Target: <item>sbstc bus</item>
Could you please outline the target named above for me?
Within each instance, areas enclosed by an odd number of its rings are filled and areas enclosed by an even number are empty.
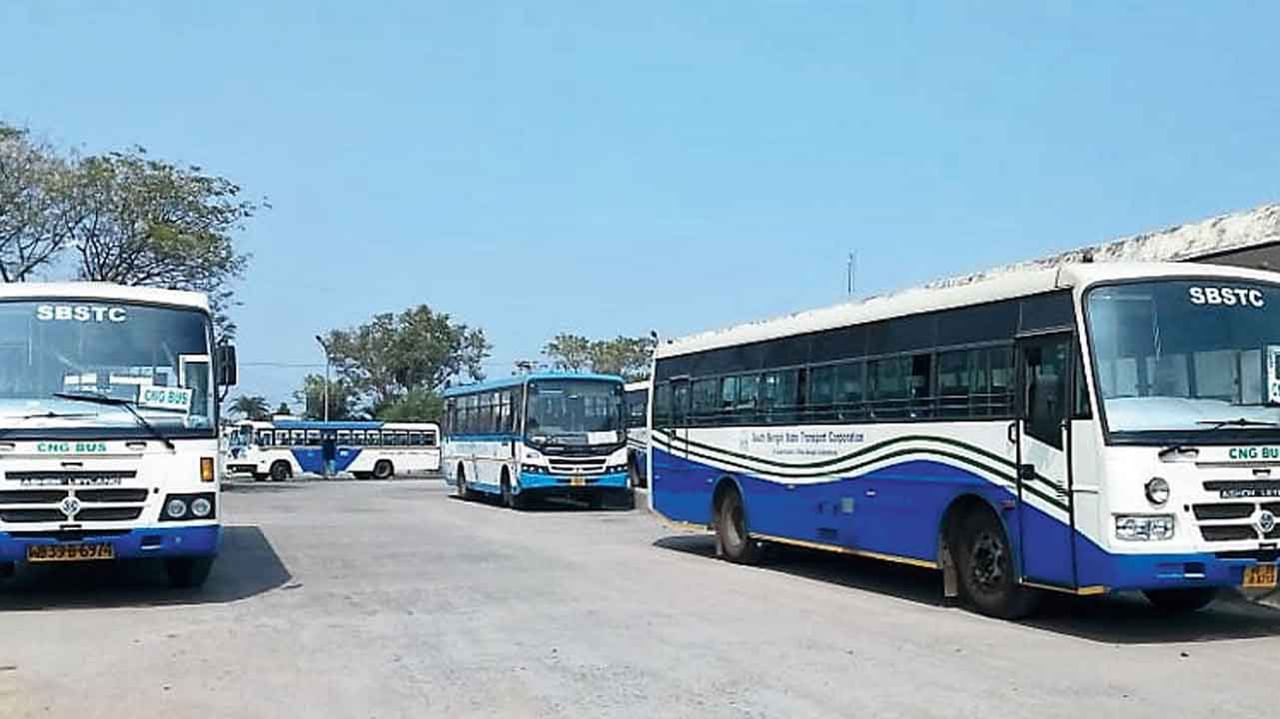
[[[1084,595],[1139,589],[1160,608],[1201,609],[1225,586],[1260,593],[1276,589],[1280,530],[1280,275],[1212,266],[1089,264],[1013,273],[967,285],[918,290],[668,342],[657,349],[652,427],[652,506],[667,518],[713,528],[723,557],[749,563],[769,541],[856,554],[944,570],[944,589],[991,616],[1016,617],[1030,612],[1041,589]]]
[[[235,351],[229,346],[215,347],[207,297],[196,293],[87,283],[0,285],[0,533],[0,574],[10,574],[23,563],[78,562],[162,558],[172,585],[193,586],[204,583],[220,546],[218,387],[235,384]]]
[[[632,497],[628,482],[627,451],[622,379],[616,376],[589,374],[537,373],[447,389],[443,455],[444,471],[461,496],[489,495],[501,498],[505,505],[521,509],[533,498],[567,496],[587,500],[593,508],[600,508],[612,494],[628,504]]]
[[[639,381],[626,384],[624,388],[625,394],[628,453],[628,466],[632,487],[646,487],[648,482],[648,447],[649,441],[648,418],[648,402],[652,384],[648,381]]]
[[[350,474],[358,479],[386,479],[398,475],[436,475],[440,468],[439,426],[434,423],[386,423],[378,421],[312,421],[278,418],[270,422],[242,421],[233,437],[231,455],[227,463],[229,473],[252,475],[257,480],[283,481],[304,474],[324,474],[326,470],[324,450],[326,443],[330,443],[333,454],[330,472]]]

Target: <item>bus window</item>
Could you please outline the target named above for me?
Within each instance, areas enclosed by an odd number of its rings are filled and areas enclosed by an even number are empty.
[[[419,431],[409,432],[409,445],[417,447],[424,445],[424,433]]]
[[[424,445],[428,447],[436,447],[438,440],[437,433],[433,431],[426,431],[425,434],[425,438]]]
[[[319,430],[307,430],[305,437],[305,444],[308,446],[319,446],[321,443],[321,434]]]
[[[395,434],[395,444],[399,446],[407,446],[409,443],[409,436],[407,431],[397,431]]]
[[[370,446],[382,446],[382,435],[380,431],[376,430],[370,430],[367,434],[367,444]]]
[[[291,434],[291,439],[290,446],[304,446],[306,443],[305,435],[307,434],[302,430],[294,430]]]
[[[336,434],[336,438],[337,444],[341,445],[350,446],[351,442],[351,432],[347,430],[339,430]]]

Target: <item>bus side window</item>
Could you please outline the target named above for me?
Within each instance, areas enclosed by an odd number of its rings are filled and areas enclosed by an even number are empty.
[[[431,447],[435,447],[438,442],[438,437],[436,432],[428,430],[425,434],[424,446]]]
[[[424,446],[424,433],[420,431],[415,431],[410,433],[409,438],[409,442],[411,446],[418,447]]]

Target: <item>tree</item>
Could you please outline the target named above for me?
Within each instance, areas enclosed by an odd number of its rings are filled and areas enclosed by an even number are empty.
[[[580,371],[589,367],[591,362],[591,342],[583,336],[565,333],[557,335],[543,347],[543,353],[551,362],[552,366],[557,370],[570,371]]]
[[[48,145],[33,142],[27,132],[0,123],[0,282],[23,282],[52,263],[66,246],[71,236],[72,228],[78,224],[78,207],[70,201],[72,184],[67,165]]]
[[[619,336],[611,340],[601,340],[590,343],[591,364],[594,372],[619,375],[630,381],[647,378],[649,374],[654,343],[651,338],[634,338]]]
[[[491,348],[482,330],[453,322],[449,314],[436,312],[424,304],[398,314],[387,313],[374,316],[369,323],[354,328],[330,331],[326,340],[330,355],[339,376],[351,389],[369,414],[377,416],[415,390],[439,390],[447,381],[461,377],[483,379],[482,365]]]
[[[289,416],[293,413],[290,407],[286,402],[281,402],[279,406],[276,410],[274,414],[281,416]]]
[[[436,422],[443,416],[444,402],[437,392],[424,388],[416,388],[409,391],[402,397],[381,409],[376,415],[377,419],[389,422]]]
[[[643,379],[648,376],[653,348],[653,340],[649,338],[632,338],[621,336],[611,340],[600,340],[592,341],[580,335],[561,333],[546,344],[542,353],[548,358],[555,369],[566,371],[580,371],[588,369],[598,373],[620,375],[629,380]]]
[[[225,178],[207,174],[198,166],[183,167],[147,157],[144,148],[136,147],[128,151],[88,157],[75,164],[71,200],[75,205],[77,218],[69,242],[77,254],[77,274],[79,279],[200,291],[209,294],[220,341],[232,338],[236,329],[226,313],[236,303],[229,283],[243,276],[249,257],[236,249],[232,235],[264,205],[241,199],[241,188]]]
[[[321,420],[325,418],[325,377],[313,374],[305,377],[303,381],[303,388],[294,393],[295,401],[304,407],[303,415],[306,419]],[[348,384],[340,380],[329,382],[329,408],[328,419],[333,420],[355,419],[357,414],[355,407],[357,403],[356,396]]]
[[[264,396],[249,396],[243,395],[236,398],[231,404],[229,411],[240,416],[250,420],[265,420],[270,418],[270,408]]]

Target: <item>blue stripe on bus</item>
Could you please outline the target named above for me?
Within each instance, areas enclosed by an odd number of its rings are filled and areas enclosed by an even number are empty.
[[[550,487],[570,487],[571,485],[561,482],[566,476],[540,473],[520,472],[520,484],[522,489],[536,489]],[[627,473],[612,473],[583,478],[591,482],[579,488],[601,487],[606,488],[626,488],[628,480]]]
[[[853,477],[814,484],[795,484],[766,480],[741,472],[733,473],[672,454],[654,446],[654,508],[669,519],[701,525],[711,524],[713,493],[719,479],[727,476],[741,491],[751,532],[935,562],[943,513],[959,495],[975,495],[985,500],[1003,519],[1013,549],[1020,557],[1023,543],[1033,548],[1034,565],[1043,569],[1035,578],[1064,586],[1104,586],[1111,590],[1240,585],[1243,568],[1253,560],[1222,560],[1210,553],[1143,555],[1110,553],[1065,523],[1027,503],[1022,512],[1000,511],[1015,494],[967,470],[934,460],[909,460]],[[853,499],[853,514],[844,513],[842,501]],[[1076,577],[1071,577],[1072,542],[1075,546]],[[1190,577],[1203,571],[1204,579]]]
[[[116,534],[105,531],[97,535],[94,530],[84,530],[81,542],[91,544],[103,543],[112,545],[117,559],[127,559],[153,557],[192,557],[215,556],[219,550],[223,530],[218,524],[192,527],[151,527],[135,528],[123,534]],[[26,562],[28,545],[55,544],[60,540],[45,537],[15,536],[0,531],[0,561],[13,562]],[[145,538],[148,545],[142,546]]]
[[[291,449],[292,454],[303,472],[319,474],[324,474],[323,447],[296,447]],[[345,472],[360,454],[362,450],[358,448],[337,447],[333,471],[340,472]]]

